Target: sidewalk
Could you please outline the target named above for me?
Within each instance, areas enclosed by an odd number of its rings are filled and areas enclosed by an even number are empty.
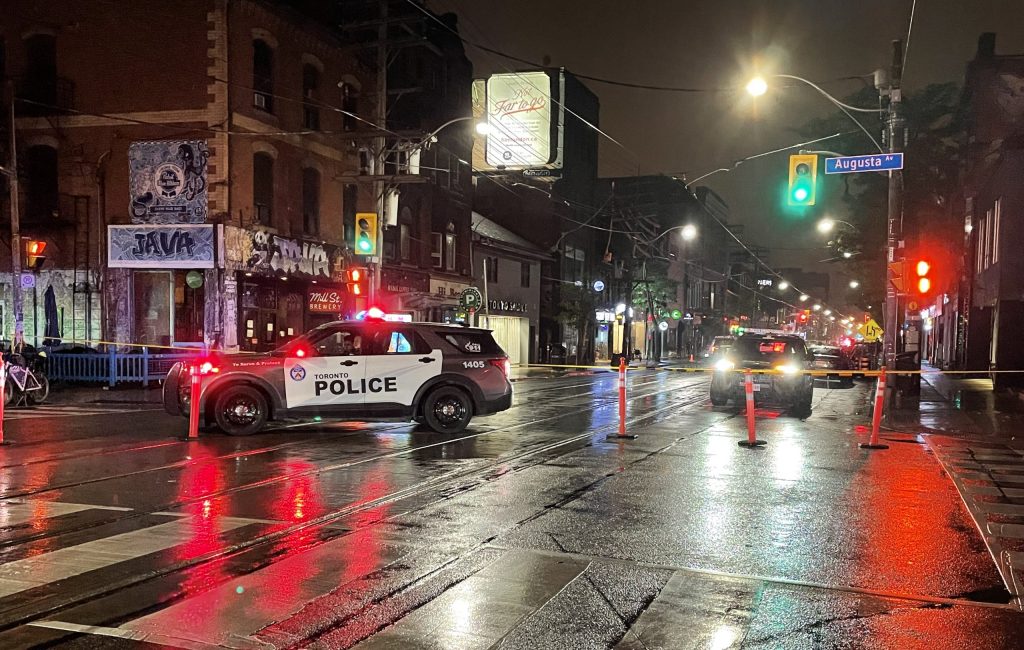
[[[162,404],[162,387],[157,385],[146,388],[139,386],[129,386],[109,388],[105,386],[100,386],[53,384],[46,403],[55,405],[70,404]]]

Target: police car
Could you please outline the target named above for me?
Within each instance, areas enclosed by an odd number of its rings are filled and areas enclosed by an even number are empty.
[[[231,435],[250,435],[262,429],[268,421],[290,417],[320,416],[360,420],[410,418],[442,433],[457,433],[465,429],[473,416],[493,414],[511,407],[510,361],[488,330],[435,323],[406,323],[371,318],[360,321],[343,321],[321,325],[271,353],[218,355],[172,366],[164,386],[163,400],[166,412],[189,417],[192,377],[198,379],[200,426],[218,428]]]

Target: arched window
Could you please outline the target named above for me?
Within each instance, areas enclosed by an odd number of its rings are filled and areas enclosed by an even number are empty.
[[[253,155],[253,203],[255,222],[264,225],[271,225],[274,193],[274,159],[270,154],[263,152],[258,152]]]
[[[256,38],[253,42],[253,74],[254,106],[262,110],[273,113],[274,75],[274,54],[273,49],[267,42]]]
[[[307,167],[302,170],[302,200],[303,230],[305,234],[314,235],[319,234],[320,218],[320,172],[313,167]]]
[[[26,60],[24,77],[20,91],[22,97],[36,103],[25,106],[23,111],[27,114],[49,114],[58,105],[56,46],[56,39],[52,34],[38,33],[24,39]]]
[[[26,203],[24,213],[26,220],[46,220],[59,216],[58,167],[58,157],[56,148],[45,145],[35,145],[28,148],[25,152],[20,172],[24,182]]]
[[[346,112],[343,116],[343,129],[346,131],[352,131],[358,129],[358,121],[354,115],[358,114],[358,89],[352,84],[347,82],[343,82],[340,87],[341,93],[341,109]]]
[[[317,104],[320,81],[320,72],[314,65],[306,63],[303,67],[302,83],[303,108],[303,118],[304,128],[311,130],[320,130],[320,112]]]

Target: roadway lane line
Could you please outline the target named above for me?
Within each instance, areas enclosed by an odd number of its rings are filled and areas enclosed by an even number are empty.
[[[203,646],[178,639],[157,635],[150,635],[135,631],[100,626],[84,625],[59,621],[37,621],[26,624],[29,626],[52,630],[65,631],[74,633],[117,638],[126,640],[158,644],[162,646],[181,648],[188,650],[192,650]]]
[[[85,504],[56,502],[52,501],[38,501],[17,499],[0,501],[0,528],[19,525],[41,518],[57,517],[93,509],[120,511],[131,511],[131,508],[106,506],[97,506]]]
[[[186,542],[196,534],[196,528],[192,520],[182,519],[56,550],[0,565],[0,598],[50,583],[59,581],[173,547]],[[230,517],[219,517],[209,520],[210,532],[205,534],[221,534],[227,531],[257,522],[242,518]]]

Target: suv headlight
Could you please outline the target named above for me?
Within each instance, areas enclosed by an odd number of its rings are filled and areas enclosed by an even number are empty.
[[[790,364],[783,364],[775,367],[775,369],[785,375],[793,375],[797,374],[801,370],[796,365]]]
[[[735,368],[735,364],[731,361],[727,359],[721,359],[714,363],[714,370],[724,372],[732,370]]]

